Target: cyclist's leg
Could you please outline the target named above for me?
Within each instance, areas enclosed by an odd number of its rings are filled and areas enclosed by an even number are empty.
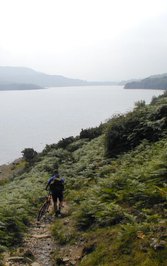
[[[54,207],[54,212],[56,216],[57,214],[57,195],[53,194],[52,196]]]
[[[59,198],[59,206],[58,207],[59,213],[61,213],[61,209],[63,206],[63,193],[59,193],[58,200]]]

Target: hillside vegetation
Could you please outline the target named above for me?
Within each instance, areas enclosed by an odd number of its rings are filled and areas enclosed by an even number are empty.
[[[96,128],[92,128],[81,131],[80,136],[63,139],[56,144],[46,146],[42,153],[36,155],[30,165],[26,166],[25,170],[13,176],[6,182],[1,184],[0,189],[0,249],[1,253],[9,248],[13,248],[17,245],[21,246],[24,234],[36,215],[42,199],[47,194],[44,190],[48,178],[58,166],[60,174],[66,179],[66,193],[65,197],[70,209],[66,225],[62,219],[56,220],[52,227],[52,232],[59,246],[53,255],[55,265],[61,265],[61,258],[76,247],[82,249],[77,266],[95,266],[100,265],[109,266],[124,265],[165,266],[167,262],[167,155],[167,93],[152,100],[151,104],[146,106],[144,102],[137,102],[133,111],[124,115],[118,115]]]

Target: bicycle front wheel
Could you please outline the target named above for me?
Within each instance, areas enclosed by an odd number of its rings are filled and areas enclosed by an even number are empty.
[[[38,221],[42,220],[41,219],[45,214],[48,210],[49,208],[50,203],[48,202],[46,202],[46,204],[45,202],[39,211],[37,218]]]

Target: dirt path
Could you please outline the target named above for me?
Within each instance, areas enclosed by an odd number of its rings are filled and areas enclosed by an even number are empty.
[[[30,233],[27,236],[24,243],[24,246],[28,252],[32,253],[34,257],[36,262],[41,266],[51,266],[53,265],[51,256],[54,251],[56,247],[55,243],[51,235],[50,229],[50,225],[55,221],[54,217],[50,215],[43,219],[41,223],[35,223],[31,229]]]
[[[12,255],[7,254],[6,256],[4,265],[7,266],[23,266],[27,265],[38,266],[51,266],[55,265],[52,260],[52,254],[55,250],[56,249],[56,245],[54,240],[51,235],[51,231],[50,228],[53,223],[57,218],[55,218],[52,212],[51,212],[49,213],[48,213],[42,218],[40,222],[35,221],[29,229],[29,230],[24,240],[23,246],[20,248]]]
[[[55,218],[52,211],[52,205],[49,212],[42,218],[40,222],[34,221],[25,237],[24,242],[21,248],[15,250],[13,254],[6,254],[4,265],[5,266],[56,266],[55,262],[53,259],[54,252],[59,249],[60,252],[60,247],[53,238],[51,234],[51,227],[56,220],[57,219],[61,219],[62,224],[69,228],[70,228],[70,222],[68,217],[69,211],[69,207],[65,202],[62,212],[62,216],[59,218]],[[75,243],[71,246],[66,245],[61,248],[61,264],[68,266],[71,265],[77,265],[80,260],[82,256],[84,246],[81,239]]]

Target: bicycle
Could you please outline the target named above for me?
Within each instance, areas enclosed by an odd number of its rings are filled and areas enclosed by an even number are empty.
[[[52,198],[50,193],[49,192],[48,196],[47,196],[45,201],[41,207],[38,213],[37,220],[38,221],[40,221],[42,217],[46,214],[48,210],[50,205],[51,205],[51,198]]]

